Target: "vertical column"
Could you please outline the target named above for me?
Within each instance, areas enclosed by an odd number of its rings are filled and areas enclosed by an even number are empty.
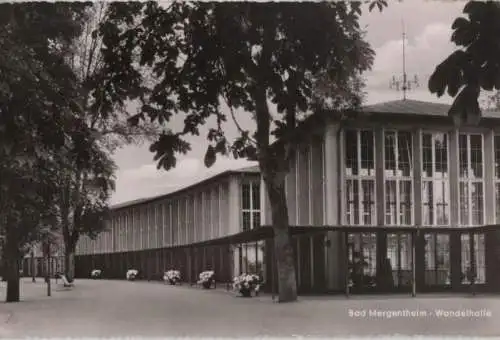
[[[457,128],[453,128],[449,134],[449,160],[448,164],[449,170],[450,203],[450,222],[451,226],[458,226],[459,222],[459,174],[458,170],[459,166],[458,139],[459,132]]]
[[[413,214],[414,224],[417,229],[422,225],[422,154],[421,150],[422,142],[422,130],[419,127],[412,132],[413,140],[412,148],[413,160],[413,190],[414,194],[413,207],[414,211]],[[417,261],[418,256],[424,256],[422,250],[417,248],[422,246],[422,242],[419,242],[419,232],[414,232],[411,234],[412,240],[412,295],[415,295],[419,288],[417,282],[418,276],[423,275],[424,269],[422,266],[423,262]]]
[[[228,199],[229,205],[229,234],[235,234],[241,231],[240,220],[241,210],[241,206],[240,202],[241,196],[240,192],[241,188],[240,182],[240,178],[236,176],[231,176],[229,179],[229,201]]]
[[[450,226],[459,226],[459,214],[460,210],[459,201],[459,154],[458,145],[459,129],[454,127],[449,134],[449,161],[448,165],[449,169],[450,204]],[[450,265],[451,283],[452,287],[457,287],[457,285],[461,285],[461,255],[462,251],[461,246],[461,234],[457,232],[450,232]]]
[[[417,129],[413,131],[413,143],[412,147],[413,159],[413,183],[414,199],[413,203],[414,211],[413,215],[414,221],[414,225],[418,227],[422,225],[422,155],[421,151],[422,139],[422,129]]]
[[[488,130],[484,135],[484,145],[483,150],[484,158],[483,162],[484,172],[484,191],[485,217],[484,224],[490,225],[496,223],[495,218],[496,214],[495,209],[495,198],[494,171],[495,167],[494,152],[494,134],[493,130]]]
[[[384,176],[384,130],[382,126],[376,126],[374,131],[375,133],[375,170],[376,180],[375,184],[376,204],[376,220],[377,226],[381,226],[385,225],[385,187]],[[384,262],[387,255],[387,233],[384,231],[380,231],[376,233],[376,276],[379,282],[383,282],[384,266]]]
[[[339,161],[342,157],[339,157],[339,146],[338,142],[339,126],[331,124],[326,127],[323,150],[324,154],[324,191],[325,195],[324,200],[324,224],[328,226],[334,226],[339,224],[339,187],[339,173]],[[325,266],[326,285],[329,290],[338,290],[342,287],[341,283],[343,275],[341,268],[341,263],[343,256],[343,248],[339,247],[342,239],[340,231],[332,231],[327,233],[326,237]]]
[[[262,175],[261,174],[260,181],[260,209],[261,225],[269,226],[273,224],[272,223],[269,198],[268,197],[266,185]]]

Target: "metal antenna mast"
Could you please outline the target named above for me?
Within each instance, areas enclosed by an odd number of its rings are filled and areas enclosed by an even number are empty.
[[[413,76],[413,79],[409,80],[408,79],[406,71],[406,47],[405,49],[406,41],[406,35],[404,21],[402,21],[402,56],[403,72],[402,77],[397,77],[393,75],[392,80],[390,83],[390,88],[394,88],[398,91],[402,90],[403,94],[403,100],[406,100],[406,93],[414,87],[419,87],[418,79],[416,75]]]

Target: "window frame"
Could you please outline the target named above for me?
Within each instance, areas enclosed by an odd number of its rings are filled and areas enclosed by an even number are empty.
[[[485,140],[483,132],[459,132],[456,143],[457,149],[458,181],[458,204],[459,208],[458,221],[458,226],[471,226],[484,225],[486,220],[485,197],[485,154],[484,152]],[[472,170],[471,165],[471,136],[476,135],[481,136],[481,175],[480,179],[471,177]],[[473,223],[472,196],[472,186],[479,183],[482,185],[482,191],[481,195],[482,205],[482,223],[476,224]],[[466,148],[467,152],[467,176],[463,177],[461,173],[460,154],[460,136],[467,136],[467,142]],[[460,204],[461,192],[461,185],[462,183],[466,184],[467,190],[467,205],[468,219],[467,223],[463,223],[461,213],[462,208]]]
[[[414,224],[415,220],[415,209],[414,170],[414,162],[415,156],[413,151],[414,141],[414,137],[411,130],[397,129],[383,129],[383,160],[384,164],[383,169],[384,193],[384,225],[405,225],[410,226]],[[409,133],[410,139],[410,148],[411,154],[409,176],[398,175],[399,167],[399,132]],[[410,182],[410,198],[411,196],[410,205],[410,219],[409,223],[402,224],[401,205],[401,189],[400,184],[406,182]],[[395,175],[390,176],[387,174],[386,163],[386,133],[394,133],[394,156]],[[390,223],[387,223],[388,214],[387,213],[387,183],[394,182],[396,187],[395,204],[395,211],[396,215],[394,216],[391,210]]]
[[[376,130],[368,128],[353,128],[349,127],[342,131],[343,147],[343,178],[345,189],[345,193],[342,199],[345,200],[343,216],[346,225],[359,226],[377,226],[377,208],[377,173],[376,144]],[[369,132],[372,134],[373,146],[373,174],[361,175],[362,156],[361,153],[361,132]],[[358,173],[355,175],[347,173],[347,132],[356,132],[356,158]],[[362,187],[364,182],[367,181],[373,183],[373,193],[372,191],[373,202],[372,206],[373,208],[371,223],[364,224],[365,211],[363,201]],[[349,209],[350,201],[348,198],[349,194],[347,187],[349,182],[353,182],[357,187],[358,193],[357,197],[358,223],[354,223],[355,219],[354,208],[352,211]]]
[[[421,213],[422,225],[429,226],[434,226],[438,227],[443,226],[451,226],[451,192],[450,169],[450,144],[451,136],[449,131],[437,130],[420,130],[420,143],[419,147],[420,153],[420,158],[421,200]],[[439,178],[435,176],[436,172],[436,134],[444,134],[446,138],[446,154],[447,170],[446,175]],[[448,224],[438,224],[437,209],[439,203],[434,199],[435,195],[435,184],[441,184],[444,182],[446,185],[446,189],[444,196],[448,198],[445,210]],[[424,135],[428,134],[430,134],[432,139],[431,152],[432,176],[428,177],[424,177]],[[429,183],[432,184],[433,201],[432,204],[432,223],[426,223],[425,212],[424,210],[425,204],[424,196],[426,196],[425,183]]]
[[[249,219],[250,227],[249,231],[255,229],[255,223],[254,214],[258,213],[259,218],[257,220],[258,224],[256,225],[260,226],[260,216],[261,212],[260,207],[261,204],[260,199],[260,183],[253,180],[247,179],[249,180],[243,180],[241,184],[241,231],[247,231],[244,224],[245,218],[245,214],[249,214]],[[248,209],[244,207],[243,202],[243,196],[245,192],[244,188],[245,186],[249,187],[248,193],[249,207]],[[258,206],[254,208],[253,196],[254,198],[254,191],[255,187],[257,190],[257,198],[259,202]]]

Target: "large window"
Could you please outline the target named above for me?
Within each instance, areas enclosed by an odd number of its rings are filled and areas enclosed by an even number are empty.
[[[345,133],[345,150],[346,162],[345,166],[346,186],[346,216],[347,224],[352,225],[371,225],[376,224],[375,193],[375,144],[373,131],[361,130],[347,130]]]
[[[450,285],[451,283],[450,246],[448,234],[425,234],[425,285]]]
[[[483,140],[481,134],[459,134],[459,187],[460,209],[459,220],[461,225],[479,225],[484,223],[484,185],[483,181],[484,177],[483,170]]]
[[[484,284],[486,279],[485,266],[485,234],[474,234],[474,263],[471,262],[471,252],[470,234],[462,234],[461,237],[461,280],[462,284],[470,284],[470,275],[472,272],[475,276],[475,283]]]
[[[496,223],[500,223],[500,136],[495,136],[494,138],[495,164],[495,172],[494,176],[495,186],[496,212]]]
[[[448,155],[448,134],[439,132],[424,132],[422,135],[422,191],[423,225],[448,225],[450,222],[450,209],[449,205],[450,201],[449,184]]]
[[[413,196],[412,191],[413,160],[412,153],[412,139],[411,132],[397,131],[386,131],[384,134],[384,146],[385,150],[384,155],[385,199],[385,223],[388,225],[411,225],[413,220],[412,205]]]
[[[251,230],[260,226],[260,190],[259,183],[255,182],[247,182],[242,184],[242,217],[243,231]]]

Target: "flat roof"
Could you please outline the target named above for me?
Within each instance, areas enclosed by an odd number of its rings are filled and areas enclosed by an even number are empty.
[[[407,99],[402,100],[398,100],[383,102],[371,105],[363,106],[362,108],[362,112],[367,113],[390,114],[413,115],[440,116],[444,117],[448,115],[451,105],[439,103]],[[500,112],[493,110],[482,110],[482,117],[487,118],[500,118]]]
[[[179,194],[194,188],[233,174],[256,174],[260,173],[259,166],[248,166],[246,167],[226,170],[216,174],[203,179],[197,181],[191,184],[174,190],[167,193],[149,197],[141,198],[112,205],[110,209],[114,211],[139,205],[145,204],[159,200],[165,199]]]

